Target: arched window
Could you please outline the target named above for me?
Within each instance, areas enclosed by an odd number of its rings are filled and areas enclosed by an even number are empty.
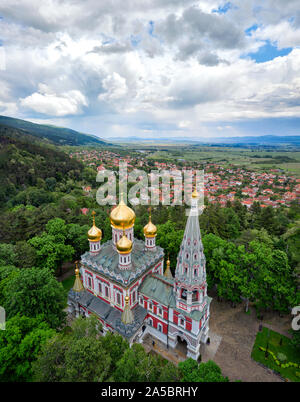
[[[153,320],[150,318],[148,318],[148,325],[153,326]]]
[[[163,330],[162,326],[159,322],[158,324],[158,331],[160,332],[164,332],[161,330]]]
[[[192,302],[198,301],[198,291],[196,290],[194,290],[192,294]]]

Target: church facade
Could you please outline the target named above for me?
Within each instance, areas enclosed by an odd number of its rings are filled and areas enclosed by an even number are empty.
[[[74,285],[68,296],[68,310],[70,314],[88,316],[94,313],[102,324],[102,332],[112,331],[120,334],[128,340],[130,344],[143,341],[144,336],[149,333],[171,348],[175,348],[178,342],[187,342],[187,356],[195,359],[199,358],[201,344],[208,340],[211,298],[207,294],[205,260],[198,218],[198,195],[195,189],[192,195],[191,207],[179,253],[174,278],[171,272],[169,259],[164,265],[164,250],[156,244],[157,227],[152,223],[150,214],[148,223],[144,228],[145,241],[134,238],[135,212],[125,204],[122,198],[118,206],[113,209],[110,215],[113,239],[101,245],[102,232],[95,224],[95,218],[93,214],[93,226],[88,232],[90,250],[81,256],[80,269],[76,268],[76,277]]]

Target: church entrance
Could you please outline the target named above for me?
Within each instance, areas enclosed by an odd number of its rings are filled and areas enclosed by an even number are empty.
[[[179,354],[184,357],[186,357],[187,353],[187,341],[179,336],[177,336],[177,342],[176,349]]]

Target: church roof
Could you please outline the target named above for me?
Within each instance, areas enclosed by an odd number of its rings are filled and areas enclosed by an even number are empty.
[[[172,303],[175,303],[175,298],[173,292],[173,287],[174,279],[170,279],[165,277],[161,275],[156,274],[147,276],[139,288],[139,292],[152,299],[153,299],[166,306]]]
[[[187,311],[180,309],[176,307],[176,300],[175,295],[173,289],[174,279],[170,279],[165,277],[161,275],[156,274],[154,275],[149,275],[144,281],[140,287],[139,292],[148,297],[166,306],[170,305],[169,306],[183,315],[192,319],[196,321],[200,321],[205,313],[207,308],[212,300],[213,299],[206,295],[206,306],[203,311],[198,310],[194,310],[189,313]]]
[[[114,329],[122,335],[129,339],[132,338],[141,326],[142,325],[147,314],[147,310],[142,307],[143,306],[138,305],[131,310],[134,317],[134,321],[130,324],[125,325],[121,320],[122,312],[114,308],[107,303],[85,290],[85,291],[79,293],[75,292],[71,289],[69,292],[69,298],[75,301],[95,314],[102,319]]]
[[[164,252],[162,248],[156,245],[156,250],[146,250],[144,241],[135,238],[131,255],[132,265],[130,269],[123,270],[119,268],[119,256],[117,250],[115,249],[111,240],[103,244],[98,254],[94,254],[87,252],[81,256],[81,264],[94,271],[102,274],[112,280],[126,286],[133,282],[137,278],[151,267],[160,261],[164,256]]]

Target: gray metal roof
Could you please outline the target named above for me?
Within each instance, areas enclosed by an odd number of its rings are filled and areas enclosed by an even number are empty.
[[[174,279],[170,279],[160,275],[148,275],[139,288],[139,292],[150,298],[155,300],[166,306],[170,304],[174,296],[173,293],[173,287]]]
[[[176,307],[176,298],[174,293],[173,288],[174,279],[164,278],[166,277],[156,274],[154,275],[149,275],[144,281],[140,287],[139,292],[148,297],[166,306],[170,306],[172,308],[185,316],[189,317],[196,321],[200,321],[205,313],[207,308],[212,300],[208,295],[204,299],[206,302],[206,306],[202,312],[198,310],[194,310],[190,313],[187,312]]]
[[[118,266],[119,258],[118,252],[113,246],[112,239],[103,244],[98,254],[94,254],[87,252],[81,256],[81,263],[96,272],[103,274],[114,281],[126,286],[133,282],[137,278],[151,267],[160,261],[164,256],[164,250],[160,247],[156,245],[156,250],[149,251],[145,247],[144,241],[135,238],[133,245],[133,249],[131,254],[132,266],[129,270],[120,270]]]
[[[129,339],[132,338],[141,326],[142,325],[147,314],[147,310],[142,307],[138,305],[132,309],[134,320],[132,324],[125,325],[121,320],[121,316],[122,312],[114,308],[105,302],[90,293],[86,291],[79,292],[75,292],[71,289],[69,292],[69,299],[73,300],[85,307],[90,311],[91,311],[101,318],[114,329],[118,332],[123,336]]]

